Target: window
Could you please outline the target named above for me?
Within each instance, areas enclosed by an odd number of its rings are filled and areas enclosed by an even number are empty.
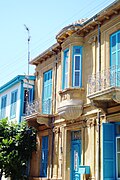
[[[117,137],[116,140],[116,147],[117,145],[116,150],[117,150],[116,154],[116,158],[117,170],[117,178],[120,179],[120,137]]]
[[[111,85],[116,86],[114,85],[120,86],[120,30],[111,35],[110,40],[110,58],[111,56],[110,60],[111,72],[110,76],[111,75],[110,77],[111,81]]]
[[[73,87],[81,87],[82,85],[82,47],[80,46],[76,46],[74,47],[73,48]]]
[[[68,49],[64,51],[64,55],[63,66],[63,70],[62,83],[62,89],[66,89],[68,86],[68,67],[69,53],[69,49]]]
[[[12,92],[11,95],[11,107],[10,116],[11,118],[15,118],[16,116],[16,107],[17,103],[16,105],[17,99],[17,90],[16,90]]]
[[[120,30],[116,32],[117,33],[112,34],[110,39],[111,53],[111,66],[115,66],[119,65],[120,67]]]
[[[6,117],[6,105],[7,99],[7,95],[6,95],[2,97],[1,100],[1,110],[0,119],[2,119]]]
[[[48,159],[48,136],[43,136],[42,139],[42,143],[41,156],[41,160],[40,163],[41,161],[40,168],[40,177],[47,177],[47,173]]]
[[[42,109],[42,113],[45,114],[51,114],[52,112],[51,113],[52,109],[52,70],[50,70],[46,72],[43,74],[43,94]]]
[[[33,88],[29,89],[24,89],[24,99],[23,110],[23,114],[26,114],[27,101],[30,103],[32,103],[34,99],[33,92]]]

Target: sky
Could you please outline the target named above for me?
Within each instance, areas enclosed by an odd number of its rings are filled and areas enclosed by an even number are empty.
[[[96,14],[114,1],[115,0],[58,0],[60,1],[54,0],[0,0],[0,87],[9,81],[13,78],[18,75],[23,75],[27,74],[28,70],[28,33],[25,28],[24,24],[29,28],[30,36],[30,61],[40,54],[55,43],[56,43],[56,36],[62,28],[80,19],[85,18],[89,18]],[[30,74],[34,74],[35,70],[35,66],[29,65]]]

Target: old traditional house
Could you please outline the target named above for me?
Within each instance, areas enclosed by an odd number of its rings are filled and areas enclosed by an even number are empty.
[[[43,179],[62,180],[78,180],[82,179],[111,180],[120,179],[120,1],[116,0],[116,1],[89,19],[85,20],[83,19],[63,28],[56,36],[57,43],[52,46],[31,61],[31,64],[36,65],[36,75],[35,98],[35,102],[29,105],[27,120],[29,125],[35,127],[38,131],[37,142],[38,140],[37,151],[32,155],[31,164],[30,179],[35,180]]]
[[[31,76],[19,75],[15,77],[8,82],[4,84],[4,85],[0,87],[0,120],[4,118],[8,118],[9,123],[10,122],[19,123],[24,120],[24,118],[26,114],[26,106],[27,102],[33,102],[34,96],[34,88],[35,76]]]

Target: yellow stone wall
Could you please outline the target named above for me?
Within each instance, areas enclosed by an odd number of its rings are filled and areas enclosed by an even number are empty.
[[[91,174],[89,179],[96,179],[97,163],[98,130],[97,115],[99,111],[104,115],[105,114],[90,104],[90,100],[87,98],[88,90],[88,76],[94,74],[98,71],[98,46],[97,41],[98,33],[98,29],[93,29],[87,36],[81,37],[78,35],[74,34],[67,38],[65,42],[63,42],[61,46],[62,48],[61,53],[58,54],[57,75],[57,87],[55,85],[55,62],[56,56],[53,56],[45,61],[39,64],[36,68],[37,79],[36,82],[36,98],[42,99],[43,73],[51,69],[53,70],[53,104],[54,106],[54,92],[55,88],[57,88],[56,105],[56,110],[53,106],[53,110],[55,116],[54,127],[54,144],[53,167],[53,172],[51,169],[51,162],[52,140],[52,133],[49,129],[38,133],[38,137],[39,141],[37,154],[35,154],[32,161],[31,172],[31,176],[35,176],[37,177],[32,179],[37,180],[43,178],[36,178],[39,176],[40,154],[40,138],[47,133],[50,139],[49,146],[49,151],[48,174],[48,179],[52,178],[54,180],[59,180],[57,179],[66,180],[70,180],[70,164],[71,158],[70,160],[71,146],[71,131],[81,130],[82,136],[82,146],[81,163],[85,165],[89,165]],[[67,48],[71,49],[69,55],[70,59],[69,64],[69,88],[73,87],[72,86],[72,46],[83,46],[82,69],[83,74],[82,75],[82,87],[83,91],[80,92],[84,103],[83,110],[81,117],[77,119],[72,121],[72,120],[68,122],[60,118],[57,113],[57,109],[62,99],[59,93],[62,88],[62,78],[63,56],[63,51]],[[111,34],[120,29],[120,18],[119,16],[110,20],[103,25],[101,27],[101,69],[104,70],[109,67],[110,57],[110,48],[109,50],[110,43],[109,39]],[[81,179],[88,179],[88,176],[83,175]],[[106,121],[106,116],[103,116],[102,121]],[[102,164],[100,174],[102,178]],[[102,137],[102,127],[100,131]],[[69,93],[66,97],[67,98],[69,97]],[[100,148],[102,145],[100,141]],[[101,159],[101,165],[102,163],[102,156]],[[52,171],[53,177],[51,174]]]

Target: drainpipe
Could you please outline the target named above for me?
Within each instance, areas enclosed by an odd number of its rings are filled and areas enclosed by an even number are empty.
[[[97,167],[96,180],[100,180],[100,110],[97,114],[97,130],[98,134],[97,141],[97,156],[96,163]],[[100,73],[101,69],[101,34],[100,29],[100,25],[98,22],[98,70]],[[101,74],[98,75],[101,76]]]
[[[58,58],[56,54],[55,65],[55,82],[54,95],[54,114],[56,111],[56,98],[57,84],[57,68]]]
[[[51,158],[51,180],[53,176],[53,163],[54,149],[54,129],[53,131],[54,127],[54,120],[55,118],[53,116],[52,121],[52,145]]]

